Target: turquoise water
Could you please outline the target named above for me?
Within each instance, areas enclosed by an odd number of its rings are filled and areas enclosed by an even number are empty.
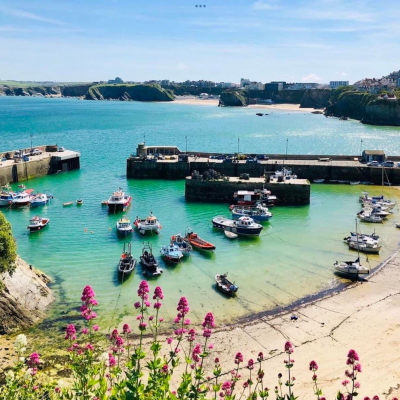
[[[217,214],[229,215],[227,205],[186,203],[184,197],[184,181],[127,180],[125,174],[126,159],[146,134],[146,143],[184,146],[184,137],[188,135],[188,149],[233,152],[239,135],[242,152],[284,152],[285,140],[289,136],[289,153],[358,154],[361,138],[372,148],[381,148],[392,154],[400,154],[400,142],[392,139],[399,135],[399,129],[366,126],[358,123],[325,118],[319,115],[273,111],[273,115],[263,118],[256,117],[253,110],[170,104],[151,104],[116,102],[92,102],[67,99],[15,98],[0,98],[0,151],[30,146],[29,134],[33,133],[34,144],[55,143],[81,152],[81,170],[27,181],[26,186],[40,191],[49,190],[56,196],[52,203],[41,210],[2,210],[12,224],[20,255],[30,263],[46,272],[55,279],[54,289],[58,297],[52,318],[72,309],[79,304],[80,293],[84,285],[91,283],[97,294],[102,322],[109,325],[122,322],[131,322],[137,286],[142,278],[140,266],[122,286],[117,280],[116,267],[124,242],[116,236],[115,224],[120,215],[111,215],[99,204],[121,185],[133,198],[133,202],[127,213],[132,221],[137,216],[144,217],[152,210],[163,226],[161,235],[147,237],[157,255],[162,244],[166,246],[171,235],[182,232],[190,225],[201,236],[217,245],[217,250],[210,257],[194,251],[191,257],[176,267],[166,266],[160,261],[165,273],[150,285],[160,284],[166,293],[164,314],[175,315],[176,303],[181,295],[186,295],[192,307],[192,319],[199,321],[207,311],[214,311],[220,324],[279,306],[284,306],[303,297],[345,282],[332,273],[333,261],[356,257],[341,240],[355,227],[355,215],[359,209],[358,196],[364,188],[360,186],[312,185],[311,206],[273,208],[274,216],[259,238],[230,241],[219,231],[214,231],[209,221]],[[382,236],[383,248],[380,256],[369,256],[370,266],[376,266],[397,247],[398,235],[394,223],[398,217],[394,215],[383,225],[361,225],[366,233],[374,229]],[[214,289],[214,274],[227,272],[240,288],[238,298],[227,299]],[[49,228],[36,234],[29,234],[26,228],[29,218],[39,213],[52,219]],[[135,232],[131,239],[134,255],[140,256],[143,237]],[[62,208],[62,202],[84,199],[84,205]],[[385,193],[392,198],[399,192],[387,187]],[[380,193],[382,189],[369,187],[372,193]]]

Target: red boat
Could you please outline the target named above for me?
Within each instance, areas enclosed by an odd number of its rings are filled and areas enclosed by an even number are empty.
[[[186,241],[192,245],[193,247],[201,250],[212,251],[216,249],[216,246],[198,237],[197,233],[194,233],[189,227],[188,231],[185,236],[185,241]]]
[[[266,189],[259,190],[255,189],[254,191],[249,191],[245,190],[234,193],[234,201],[237,205],[250,206],[257,204],[257,202],[265,202],[267,207],[272,207],[276,200],[276,196],[271,195],[271,192]]]

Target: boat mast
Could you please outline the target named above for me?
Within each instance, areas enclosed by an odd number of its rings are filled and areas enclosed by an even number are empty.
[[[355,219],[356,225],[356,233],[357,243],[358,259],[360,259],[360,253],[359,248],[360,244],[359,240],[358,231],[357,218]]]
[[[383,193],[384,179],[384,169],[382,166],[382,195],[383,197]]]

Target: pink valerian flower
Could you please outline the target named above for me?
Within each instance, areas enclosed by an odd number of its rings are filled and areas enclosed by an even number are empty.
[[[148,281],[142,280],[139,286],[138,292],[138,296],[143,300],[148,300],[149,286],[147,282]]]
[[[247,368],[250,370],[254,368],[254,363],[253,359],[249,359],[248,363]]]
[[[325,397],[321,397],[320,400],[326,400],[326,398]]]
[[[264,358],[263,353],[261,352],[259,352],[257,359],[257,361],[261,362]]]
[[[211,337],[212,331],[212,330],[207,328],[203,330],[203,337],[207,338]]]
[[[285,342],[284,351],[288,354],[294,353],[293,352],[293,346],[290,341]]]
[[[360,383],[359,382],[355,382],[355,386],[354,384],[355,388],[359,389],[360,387]]]
[[[153,315],[149,317],[149,321],[153,321],[154,317]]]
[[[139,307],[141,306],[140,302],[135,302],[134,305],[135,309],[141,308]]]
[[[90,331],[86,328],[83,328],[82,330],[82,334],[88,334],[89,332]]]
[[[243,388],[247,388],[249,385],[247,381],[243,383]]]
[[[243,357],[242,353],[238,352],[235,357],[235,364],[241,364],[239,363],[243,362]]]
[[[354,370],[360,373],[362,372],[362,368],[360,363],[356,363],[354,366]]]
[[[162,304],[161,302],[155,302],[153,306],[155,310],[156,309],[159,310],[161,308]]]
[[[230,396],[231,393],[232,383],[231,381],[225,381],[222,385],[221,389],[225,392],[225,395],[226,396]],[[223,396],[220,397],[223,397],[224,395],[224,394],[223,392],[222,394]]]
[[[166,364],[165,363],[161,369],[161,372],[165,374],[169,373],[168,372],[168,365]]]
[[[94,349],[93,345],[89,343],[90,344],[87,344],[85,348],[88,350],[93,351]]]
[[[188,340],[189,342],[193,342],[194,341],[196,336],[196,332],[194,328],[191,328],[188,332]]]
[[[74,325],[73,324],[69,324],[71,325],[68,325],[66,331],[65,340],[75,340],[76,338],[76,330]]]
[[[145,301],[144,303],[146,307],[149,307],[147,308],[151,307],[151,303],[149,301]]]
[[[187,332],[188,331],[184,328],[179,328],[174,331],[174,332],[177,336],[181,336]]]
[[[197,344],[196,344],[192,352],[192,358],[196,363],[200,361],[200,357],[199,356],[201,353],[201,347],[199,343]]]
[[[209,350],[211,350],[215,347],[214,346],[213,344],[209,344],[208,347]]]
[[[167,339],[167,343],[170,344],[171,344],[173,340],[171,337]]]
[[[122,347],[124,343],[123,339],[119,336],[118,336],[115,341],[115,345],[118,347]]]
[[[87,302],[89,302],[94,298],[95,294],[91,286],[89,285],[87,285],[83,290],[81,300],[86,303]]]
[[[129,325],[128,324],[124,324],[123,327],[123,333],[126,334],[132,333],[131,332],[131,330]]]
[[[190,319],[185,319],[184,321],[184,325],[190,325]]]
[[[348,380],[344,380],[343,382],[342,380],[342,385],[344,386],[348,386],[346,385],[350,383],[349,382]]]
[[[116,365],[116,361],[112,353],[109,353],[109,357],[108,366],[111,368],[115,366]]]
[[[348,353],[347,358],[348,356],[347,365],[352,365],[356,362],[354,361],[359,361],[359,357],[356,351],[354,350],[350,350]]]
[[[312,371],[317,371],[318,369],[318,365],[316,361],[311,361],[309,365],[309,370]]]
[[[147,327],[147,323],[142,321],[142,322],[139,323],[139,330],[141,331],[145,331]]]
[[[35,352],[31,354],[29,358],[28,365],[32,368],[36,367],[40,362],[40,357],[38,353]]]
[[[208,312],[205,317],[204,322],[202,324],[203,328],[207,328],[210,329],[215,328],[214,316],[213,315],[211,312]]]
[[[95,325],[92,327],[93,331],[97,332],[99,330],[99,326],[97,325]]]
[[[115,341],[118,336],[118,330],[116,329],[114,329],[111,334],[109,340],[111,341]]]
[[[162,300],[164,298],[162,290],[160,286],[157,286],[154,291],[153,299],[155,300],[158,299]]]
[[[38,370],[35,366],[35,368],[31,368],[30,370],[30,374],[31,376],[35,376],[37,373]]]
[[[181,297],[178,303],[177,311],[178,311],[177,317],[175,319],[175,323],[179,323],[181,319],[183,319],[189,312],[189,304],[186,298],[187,297]]]
[[[375,395],[374,397],[373,395],[373,400],[379,400],[379,396]]]
[[[159,321],[161,324],[164,320],[164,319],[162,316],[160,319],[159,317]]]

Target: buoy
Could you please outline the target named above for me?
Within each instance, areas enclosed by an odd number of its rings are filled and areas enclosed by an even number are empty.
[[[93,234],[93,231],[90,231],[91,234]]]
[[[125,254],[122,254],[121,257],[123,259],[125,259]]]
[[[175,241],[176,237],[174,236],[172,236],[171,240],[172,238],[172,241]]]

